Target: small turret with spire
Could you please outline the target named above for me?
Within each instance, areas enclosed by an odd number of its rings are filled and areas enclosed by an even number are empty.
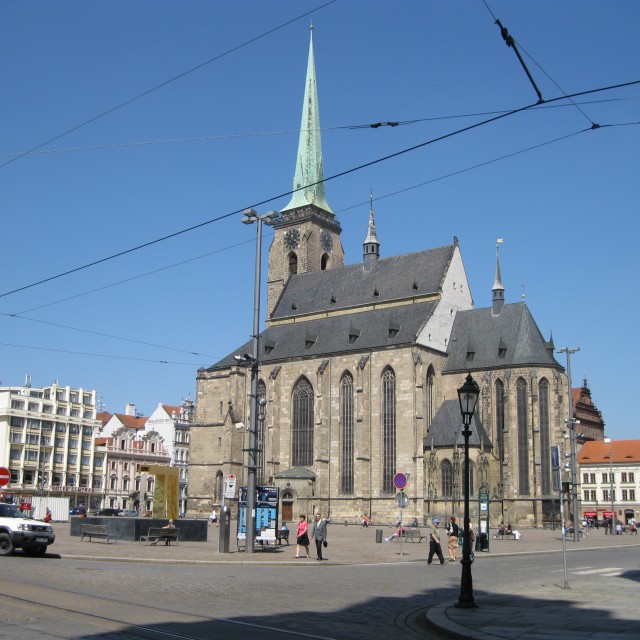
[[[364,270],[369,271],[371,270],[379,258],[380,252],[379,253],[380,242],[378,241],[374,218],[373,203],[373,194],[371,190],[370,195],[370,208],[367,235],[363,244],[364,254]]]
[[[503,242],[502,238],[496,241],[496,269],[495,278],[492,290],[492,309],[493,315],[499,315],[504,305],[504,287],[501,279],[501,275],[499,259],[499,244]]]

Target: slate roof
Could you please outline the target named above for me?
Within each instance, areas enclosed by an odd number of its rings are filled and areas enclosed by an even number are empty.
[[[562,369],[561,365],[555,360],[552,349],[544,339],[525,302],[504,305],[498,315],[494,315],[491,307],[487,308],[458,311],[455,318],[448,350],[448,357],[443,372],[471,371],[520,366],[548,366]]]
[[[458,400],[446,400],[441,406],[433,419],[428,434],[424,438],[424,449],[428,450],[432,446],[436,448],[451,448],[456,445],[464,447],[464,438],[462,434],[463,424]],[[471,425],[471,434],[469,440],[470,446],[479,447],[481,442],[485,451],[494,447],[476,412],[473,417]]]
[[[290,277],[270,319],[275,320],[315,313],[326,312],[373,304],[379,304],[434,293],[439,293],[454,253],[455,244],[444,247],[377,260],[369,271],[365,271],[363,263],[316,272],[297,274]]]
[[[282,479],[310,479],[315,480],[316,474],[311,471],[307,468],[298,466],[283,471],[275,475],[275,478]]]
[[[259,359],[264,364],[285,360],[353,352],[357,353],[379,348],[412,345],[421,329],[431,316],[439,301],[435,300],[426,302],[381,309],[376,309],[361,313],[353,313],[271,326],[260,334],[259,346],[260,350]],[[234,354],[251,354],[251,345],[249,341],[206,370],[222,369],[237,364],[233,357]],[[390,329],[397,330],[397,335],[391,337]],[[350,335],[358,337],[350,344]]]

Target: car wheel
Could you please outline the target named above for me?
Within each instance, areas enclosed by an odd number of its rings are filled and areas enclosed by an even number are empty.
[[[4,556],[12,554],[14,550],[14,546],[11,540],[11,537],[6,533],[0,533],[0,556]]]

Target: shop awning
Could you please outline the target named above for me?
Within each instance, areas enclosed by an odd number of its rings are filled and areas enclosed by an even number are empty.
[[[597,512],[593,511],[588,511],[590,512],[584,512],[583,517],[597,517]]]

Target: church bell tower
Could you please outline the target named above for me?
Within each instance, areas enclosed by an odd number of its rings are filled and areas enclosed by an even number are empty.
[[[310,43],[296,165],[291,199],[274,225],[274,237],[269,252],[268,281],[268,302],[267,323],[290,276],[300,273],[319,271],[344,266],[344,253],[340,239],[341,227],[326,199],[325,192],[316,78],[313,44],[313,27],[311,27]]]

